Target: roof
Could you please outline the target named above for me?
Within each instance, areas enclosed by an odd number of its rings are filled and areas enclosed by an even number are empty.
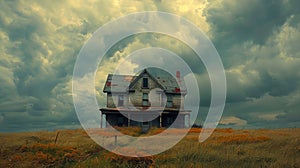
[[[104,92],[115,92],[124,93],[128,92],[130,87],[134,85],[134,83],[140,79],[144,73],[148,73],[149,77],[153,79],[158,85],[162,87],[163,90],[167,93],[182,94],[186,94],[186,86],[184,81],[181,77],[179,80],[169,75],[164,74],[150,71],[146,69],[144,69],[140,74],[136,76],[128,75],[121,75],[109,74],[106,81],[103,91]]]
[[[103,114],[108,113],[112,113],[117,112],[118,114],[121,110],[122,113],[135,113],[140,114],[138,113],[142,114],[143,113],[141,109],[137,108],[132,109],[126,108],[123,109],[122,107],[118,108],[103,108],[99,109],[101,110]],[[156,108],[158,109],[153,108],[155,109],[150,110],[152,109],[147,109],[147,113],[162,113],[179,112],[181,114],[187,113],[186,114],[193,112],[190,110],[185,110],[174,108]]]
[[[106,81],[103,91],[104,92],[126,92],[128,91],[128,87],[130,84],[132,80],[135,80],[133,79],[137,77],[136,76],[124,75],[117,75],[109,74]],[[113,81],[114,83],[111,82]]]
[[[152,75],[148,70],[144,69],[139,75],[134,78],[136,79],[133,79],[129,86],[129,89],[133,89],[132,88],[138,80],[142,78],[144,75],[145,74],[147,74],[149,77],[150,78],[163,90],[165,90],[164,86],[160,84],[158,80],[153,76]]]

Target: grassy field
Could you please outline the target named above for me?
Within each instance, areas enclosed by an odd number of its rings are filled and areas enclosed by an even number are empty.
[[[217,129],[209,139],[202,143],[198,143],[198,136],[201,129],[197,128],[193,128],[183,140],[171,149],[155,156],[138,158],[134,157],[125,157],[114,154],[102,148],[91,140],[84,130],[61,130],[54,132],[38,132],[16,133],[0,133],[0,167],[160,167],[164,168],[175,167],[246,167],[244,168],[254,167],[295,168],[300,167],[300,128],[271,130],[262,129],[258,130],[247,130]],[[133,131],[126,129],[120,128],[120,130],[128,134],[140,135],[138,128],[131,128]],[[151,129],[148,134],[155,134],[163,130],[157,129]]]

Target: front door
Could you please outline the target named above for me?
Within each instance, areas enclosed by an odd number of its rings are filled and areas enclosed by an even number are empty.
[[[122,117],[118,117],[117,120],[117,126],[122,127],[124,124],[124,118]]]
[[[150,123],[148,122],[142,122],[142,133],[146,133],[150,128]]]

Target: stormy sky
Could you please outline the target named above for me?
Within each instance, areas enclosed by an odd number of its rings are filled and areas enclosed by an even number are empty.
[[[74,65],[78,54],[81,48],[97,29],[108,22],[134,12],[149,11],[158,11],[169,12],[184,17],[189,20],[206,33],[215,46],[223,62],[227,79],[227,100],[220,126],[226,127],[249,128],[267,128],[300,127],[300,121],[300,46],[300,2],[296,0],[272,0],[268,1],[258,0],[233,0],[229,1],[221,0],[203,0],[187,2],[183,1],[136,1],[124,0],[100,1],[96,0],[78,1],[69,0],[65,1],[30,1],[12,0],[10,1],[0,1],[0,123],[0,132],[48,130],[80,127],[73,104],[72,95],[72,78]],[[209,106],[210,96],[210,85],[206,70],[201,63],[192,60],[193,51],[181,42],[163,35],[145,34],[129,37],[116,44],[107,54],[97,73],[96,90],[99,105],[105,105],[105,96],[102,92],[103,84],[108,72],[113,72],[115,66],[124,61],[124,57],[137,50],[151,46],[164,48],[173,51],[186,60],[194,71],[199,82],[201,94],[201,113],[197,121],[202,123]],[[127,62],[124,67],[132,68],[137,65]]]

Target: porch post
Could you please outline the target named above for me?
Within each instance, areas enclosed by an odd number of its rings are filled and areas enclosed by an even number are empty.
[[[105,128],[107,128],[107,115],[105,113]]]
[[[161,129],[162,125],[162,113],[160,113],[159,120],[159,126]]]
[[[130,127],[130,113],[128,113],[128,127]]]
[[[102,126],[103,114],[101,113],[100,128],[102,128]]]
[[[188,127],[190,127],[190,114],[188,114]]]

